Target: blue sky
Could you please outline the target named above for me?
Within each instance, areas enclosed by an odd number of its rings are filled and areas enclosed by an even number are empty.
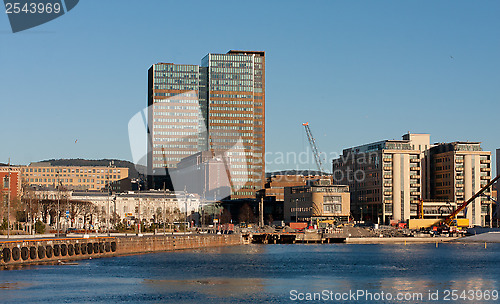
[[[128,119],[147,105],[147,68],[157,62],[198,64],[206,53],[224,53],[231,49],[265,50],[266,57],[266,149],[270,152],[301,152],[309,148],[301,122],[308,121],[322,152],[340,152],[344,148],[384,139],[399,139],[405,132],[430,133],[433,143],[460,140],[482,141],[485,149],[493,151],[500,146],[498,131],[500,86],[500,2],[495,1],[165,1],[82,0],[72,11],[55,20],[30,30],[12,35],[6,14],[0,12],[0,101],[2,116],[0,162],[7,162],[9,156],[16,165],[51,158],[115,158],[131,160],[127,129]],[[291,165],[268,165],[269,170],[295,168]]]

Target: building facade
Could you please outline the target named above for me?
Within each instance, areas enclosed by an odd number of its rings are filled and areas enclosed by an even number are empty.
[[[12,166],[0,166],[0,194],[1,194],[0,198],[2,202],[7,202],[7,198],[10,188],[10,196],[11,200],[19,198],[22,192],[21,175],[21,168]]]
[[[304,186],[286,187],[284,197],[284,216],[285,222],[307,222],[315,224],[319,221],[326,221],[330,220],[341,221],[347,221],[350,213],[350,195],[348,186],[335,185],[331,185],[330,180],[326,179],[321,179]]]
[[[355,219],[367,220],[376,223],[384,223],[388,224],[392,221],[404,221],[413,216],[416,217],[419,200],[422,194],[422,153],[411,139],[385,140],[343,150],[343,156],[333,161],[333,173],[335,184],[348,184],[351,194],[351,211]]]
[[[453,201],[459,204],[470,198],[491,180],[491,152],[487,151],[483,151],[479,142],[454,142],[438,144],[431,148],[429,152],[431,167],[430,177],[431,183],[431,194],[434,199],[445,199]],[[474,200],[464,211],[464,216],[469,219],[470,224],[483,226],[487,225],[491,222],[492,208],[490,201],[485,195]],[[489,189],[483,194],[491,196],[491,189]]]
[[[158,63],[149,68],[148,87],[148,175],[158,175],[176,167],[182,159],[203,151],[210,151],[214,157],[218,155],[228,160],[226,166],[231,190],[230,194],[233,199],[255,197],[256,192],[264,187],[265,177],[264,157],[265,153],[265,53],[252,51],[230,51],[225,54],[208,54],[201,60],[201,66]]]
[[[183,222],[195,218],[191,215],[198,212],[201,208],[199,197],[188,193],[164,191],[153,191],[118,193],[111,194],[99,192],[65,191],[56,191],[40,190],[34,192],[32,199],[38,202],[38,209],[35,218],[49,225],[55,225],[57,214],[60,214],[59,222],[61,229],[73,228],[80,229],[106,229],[109,225],[110,229],[120,222],[127,222],[135,224],[140,220],[146,224]],[[44,210],[51,210],[54,212],[44,212]],[[55,203],[59,200],[59,204]]]
[[[109,184],[129,177],[129,169],[122,167],[110,167],[98,166],[94,167],[88,166],[54,166],[46,165],[39,163],[20,168],[23,182],[31,186],[54,188],[59,185],[69,190],[100,190],[104,188]]]
[[[265,193],[266,197],[273,198],[277,202],[284,202],[284,197],[285,187],[306,186],[309,181],[317,180],[322,178],[325,179],[329,179],[333,184],[333,176],[305,175],[275,175],[268,178],[265,187]]]
[[[231,177],[231,197],[236,199],[241,198],[255,197],[256,192],[264,187],[265,177],[264,157],[265,153],[265,53],[248,51],[230,51],[226,54],[209,54],[202,59],[202,66],[208,68],[208,86],[207,90],[208,108],[208,147],[217,154],[226,153],[230,161],[229,169]]]
[[[148,138],[149,157],[148,162],[151,171],[160,168],[175,168],[177,163],[183,158],[204,149],[199,146],[201,139],[199,135],[204,124],[199,103],[200,67],[196,65],[189,65],[166,63],[157,63],[150,67],[148,74],[148,119],[152,127],[149,131]]]

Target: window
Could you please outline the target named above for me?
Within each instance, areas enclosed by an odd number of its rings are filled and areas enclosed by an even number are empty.
[[[323,211],[327,213],[340,213],[342,210],[342,206],[341,202],[342,202],[341,196],[324,196],[323,199]]]

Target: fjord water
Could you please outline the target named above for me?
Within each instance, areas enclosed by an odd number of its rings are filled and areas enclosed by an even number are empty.
[[[2,303],[114,303],[118,302],[137,303],[284,303],[302,302],[291,299],[291,289],[303,294],[326,291],[338,293],[347,293],[359,290],[375,293],[391,293],[395,295],[400,292],[423,293],[423,301],[388,300],[370,301],[364,299],[341,301],[330,300],[318,302],[342,303],[443,303],[443,290],[500,290],[500,244],[488,244],[487,248],[482,244],[439,244],[438,248],[433,244],[410,244],[406,245],[388,244],[340,244],[296,245],[248,245],[108,258],[78,261],[78,265],[43,265],[0,271],[0,298]],[[454,303],[494,303],[498,301],[457,299]],[[429,291],[440,291],[438,302],[427,299]]]

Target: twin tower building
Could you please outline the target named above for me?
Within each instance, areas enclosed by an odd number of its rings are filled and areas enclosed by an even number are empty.
[[[265,53],[258,51],[232,51],[222,54],[207,54],[201,61],[201,65],[158,63],[151,66],[148,72],[148,147],[147,163],[150,187],[161,188],[167,184],[175,190],[196,192],[207,198],[219,199],[229,195],[233,198],[246,198],[255,197],[256,192],[264,187],[265,175]],[[161,176],[167,176],[167,182],[161,180]]]

